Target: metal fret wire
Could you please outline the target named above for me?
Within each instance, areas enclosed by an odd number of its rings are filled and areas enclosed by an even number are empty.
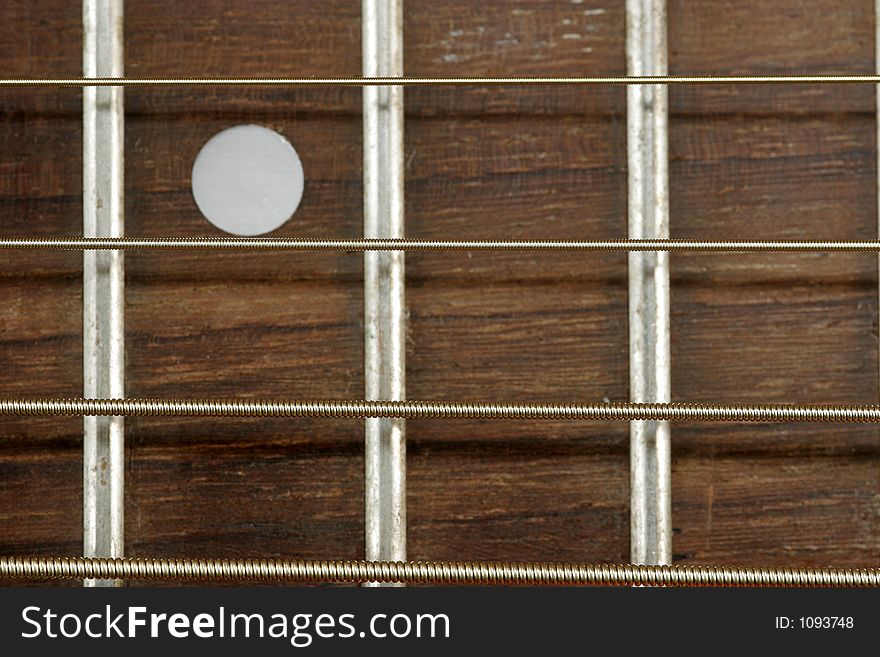
[[[670,237],[669,176],[669,88],[662,85],[635,85],[626,87],[627,215],[627,238],[665,239]],[[628,315],[628,364],[629,402],[671,402],[670,255],[668,251],[653,252],[630,252],[627,259]],[[672,511],[671,428],[669,422],[632,422],[629,427],[630,505],[630,560],[637,564],[672,564]],[[627,75],[668,75],[667,0],[625,0],[625,46]]]
[[[83,147],[82,151],[83,193],[83,235],[90,237],[122,237],[125,232],[125,131],[124,90],[118,87],[96,88],[87,86],[83,91]],[[124,252],[84,250],[82,254],[83,270],[83,396],[88,397],[122,397],[125,389],[125,290]],[[90,557],[119,557],[124,555],[125,475],[125,448],[124,419],[117,417],[85,417],[83,421],[83,555]],[[83,74],[87,77],[122,76],[124,69],[123,0],[82,0],[83,24]],[[119,586],[123,582],[110,580],[86,580],[85,586]]]
[[[325,560],[221,559],[113,559],[53,557],[0,557],[0,578],[35,579],[80,579],[85,578],[155,580],[314,582],[371,582],[427,584],[650,586],[728,587],[739,586],[822,587],[880,587],[880,570],[841,568],[781,568],[765,567],[605,564],[521,562],[455,562],[433,561],[407,562]]]
[[[0,79],[0,87],[80,87],[103,86],[154,87],[181,86],[277,86],[300,87],[431,86],[511,86],[544,85],[563,86],[576,85],[632,85],[655,84],[683,85],[790,84],[880,84],[880,74],[836,75],[782,75],[741,75],[729,76],[693,75],[642,76],[530,77],[454,77],[434,78],[412,77],[339,77],[305,78],[260,77],[248,78],[206,78],[186,77],[164,78],[14,78]]]
[[[365,87],[362,92],[363,139],[363,238],[401,238],[405,236],[404,88],[396,87]],[[406,296],[405,253],[366,251],[363,255],[363,294],[364,396],[369,399],[404,399],[406,395]],[[406,423],[404,419],[364,419],[364,558],[371,560],[406,560],[407,530]],[[361,0],[362,75],[366,77],[404,75],[404,0]]]
[[[27,238],[0,238],[0,250],[191,250],[330,251],[348,251],[353,252],[376,251],[563,251],[629,252],[634,251],[705,252],[867,252],[880,253],[880,239],[856,240],[704,240],[678,239],[553,240],[466,240],[384,239],[238,238],[234,237],[110,238]]]
[[[313,400],[163,399],[0,398],[0,415],[49,416],[139,416],[244,417],[433,418],[568,420],[649,420],[776,423],[781,422],[821,422],[880,423],[880,405],[726,404],[680,403],[645,403],[615,402],[588,404],[433,401]]]

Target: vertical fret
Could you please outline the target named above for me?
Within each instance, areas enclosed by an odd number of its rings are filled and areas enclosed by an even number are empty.
[[[364,140],[364,236],[370,238],[404,238],[403,91],[402,87],[365,87],[363,92]],[[405,343],[404,252],[367,252],[364,256],[365,337],[365,389],[367,399],[401,400],[405,398]],[[365,424],[365,510],[366,558],[373,560],[402,560],[406,558],[406,480],[405,423],[404,419],[366,419]],[[363,76],[403,76],[402,0],[362,0]]]
[[[122,87],[88,88],[83,88],[83,236],[122,237],[124,233],[123,143],[124,127]],[[86,398],[119,398],[124,396],[124,261],[122,251],[83,251],[83,390]],[[121,417],[94,418],[84,419],[83,536],[85,556],[115,557],[123,555],[124,529],[124,444],[123,421]],[[85,77],[114,77],[123,76],[123,0],[83,0],[83,68]],[[122,583],[110,580],[87,580],[86,585],[113,585]]]
[[[630,238],[667,238],[669,234],[668,189],[668,124],[667,87],[663,85],[631,85],[627,90],[628,208],[628,232]],[[629,253],[630,399],[635,402],[667,402],[671,400],[669,298],[669,252]],[[665,564],[671,562],[671,496],[670,431],[669,422],[631,422],[631,560],[641,564]],[[666,0],[626,0],[626,47],[628,76],[667,75]]]

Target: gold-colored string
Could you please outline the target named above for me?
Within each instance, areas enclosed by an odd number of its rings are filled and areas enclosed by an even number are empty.
[[[362,238],[340,239],[209,237],[136,238],[0,238],[0,250],[95,250],[170,251],[185,250],[208,251],[407,251],[421,252],[442,251],[583,251],[606,252],[651,251],[696,252],[880,252],[880,240],[733,240],[644,239],[588,240],[436,240],[405,238],[399,239],[370,239]]]
[[[880,587],[880,570],[848,568],[795,568],[717,566],[699,565],[660,566],[656,565],[445,561],[388,562],[376,561],[241,559],[212,559],[0,557],[0,578],[37,580],[54,579],[111,579],[189,581],[313,583],[321,582],[492,585],[534,585],[719,587],[754,586],[777,587]]]
[[[180,399],[0,398],[0,415],[51,416],[183,416],[238,417],[439,418],[566,420],[614,420],[618,421],[657,420],[703,422],[835,422],[868,423],[880,422],[880,405],[722,404],[684,403],[639,403],[619,402],[580,404],[432,401]]]
[[[346,87],[389,86],[423,87],[430,86],[515,86],[643,85],[647,84],[678,85],[702,85],[829,84],[880,84],[880,74],[781,75],[719,75],[611,76],[555,76],[533,77],[504,76],[484,77],[226,77],[108,78],[104,77],[42,78],[12,78],[0,79],[0,87],[101,87],[105,86],[138,87],[223,86]]]

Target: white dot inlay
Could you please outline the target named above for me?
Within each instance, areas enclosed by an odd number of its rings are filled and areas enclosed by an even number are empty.
[[[240,125],[222,131],[214,136],[203,146],[194,163],[192,173],[192,191],[195,202],[208,221],[225,232],[241,236],[257,236],[276,230],[290,219],[300,203],[304,188],[304,174],[301,161],[296,151],[287,139],[273,130],[258,125]]]

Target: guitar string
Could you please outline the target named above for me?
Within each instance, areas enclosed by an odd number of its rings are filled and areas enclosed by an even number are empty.
[[[600,76],[472,77],[170,77],[136,78],[127,77],[11,78],[0,79],[0,87],[107,87],[240,86],[333,87],[400,86],[411,87],[450,86],[527,86],[638,85],[652,84],[673,85],[744,85],[793,84],[823,85],[830,84],[880,84],[880,74],[780,74],[776,75],[726,75]]]
[[[141,399],[27,398],[0,398],[0,415],[47,416],[103,416],[272,417],[356,418],[402,418],[580,420],[635,421],[639,420],[705,422],[748,422],[771,423],[794,422],[839,423],[880,423],[880,405],[731,404],[614,402],[577,404],[500,402],[336,400]]]
[[[458,240],[345,238],[339,239],[297,238],[178,237],[112,238],[24,238],[0,238],[0,250],[119,250],[142,251],[179,250],[221,251],[401,251],[420,252],[443,251],[566,251],[621,252],[646,251],[696,252],[880,252],[880,239],[852,240],[717,240],[661,239],[561,240]]]
[[[60,579],[114,579],[180,581],[272,582],[295,583],[322,582],[356,583],[367,582],[417,584],[627,586],[733,587],[742,586],[797,587],[880,587],[880,569],[710,566],[706,565],[652,565],[524,562],[430,561],[391,562],[379,561],[240,559],[205,559],[25,557],[0,557],[0,578],[31,580]]]

